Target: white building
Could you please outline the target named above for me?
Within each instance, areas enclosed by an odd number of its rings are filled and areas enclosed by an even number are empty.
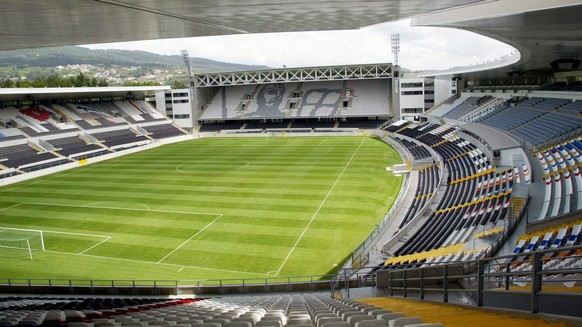
[[[418,77],[413,73],[404,73],[399,80],[400,111],[400,119],[409,120],[418,120],[423,113],[438,104],[456,94],[457,90],[457,81],[451,76],[425,77]]]

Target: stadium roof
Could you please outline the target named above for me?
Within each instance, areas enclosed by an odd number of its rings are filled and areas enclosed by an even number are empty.
[[[516,0],[499,0],[497,1],[486,1],[470,6],[455,8],[414,18],[412,24],[419,26],[434,26],[458,28],[470,31],[491,37],[514,46],[519,52],[521,57],[518,62],[503,68],[479,72],[480,77],[498,77],[500,73],[512,73],[518,76],[533,71],[537,76],[541,73],[562,70],[578,69],[582,55],[582,39],[579,34],[582,29],[582,1],[578,0],[533,1],[529,0],[522,1]]]
[[[55,99],[80,98],[105,97],[120,97],[132,94],[137,94],[152,95],[158,92],[172,89],[168,86],[130,86],[128,87],[86,87],[42,88],[0,88],[0,101],[18,101],[35,98],[36,99],[47,100]]]
[[[474,3],[481,0],[393,0],[389,1],[357,0],[185,0],[52,0],[48,1],[28,0],[3,0],[0,15],[0,50],[24,48],[142,40],[247,33],[256,33],[353,29],[365,26]]]
[[[549,67],[552,62],[562,68],[580,57],[581,40],[578,33],[582,28],[582,0],[404,0],[249,0],[245,1],[233,0],[55,0],[47,1],[25,0],[3,0],[0,15],[0,50],[37,47],[86,44],[154,39],[250,33],[332,30],[352,29],[405,18],[417,17],[413,24],[460,28],[493,37],[514,46],[520,50],[521,58],[519,62],[511,66],[510,70],[522,71]]]

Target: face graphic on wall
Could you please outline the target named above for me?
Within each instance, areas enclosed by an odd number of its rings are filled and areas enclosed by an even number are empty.
[[[279,83],[274,84],[269,84],[260,89],[259,93],[257,97],[257,101],[259,108],[274,109],[278,108],[282,101],[285,91],[285,87]]]

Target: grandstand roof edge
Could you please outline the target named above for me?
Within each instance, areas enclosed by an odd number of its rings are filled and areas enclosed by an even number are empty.
[[[378,63],[376,64],[350,65],[322,66],[318,67],[278,68],[276,69],[244,71],[200,74],[196,74],[194,77],[196,87],[230,86],[239,85],[264,84],[276,83],[322,81],[339,80],[392,78],[392,63]]]
[[[274,68],[270,69],[262,69],[242,71],[232,71],[209,73],[204,73],[194,74],[194,76],[216,75],[223,74],[241,74],[248,73],[271,72],[289,71],[296,70],[321,69],[342,68],[370,67],[377,66],[387,66],[391,67],[393,63],[374,63],[370,64],[357,64],[341,65],[319,66],[297,67]]]
[[[74,87],[52,88],[0,88],[0,100],[9,101],[21,100],[26,96],[34,96],[42,98],[54,98],[70,96],[76,97],[93,96],[119,96],[127,94],[128,92],[135,93],[153,94],[171,89],[171,86],[124,86],[122,87]]]

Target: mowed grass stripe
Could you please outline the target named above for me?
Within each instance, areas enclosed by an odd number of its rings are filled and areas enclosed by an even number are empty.
[[[303,261],[283,270],[281,274],[306,275],[325,273],[335,268],[367,235],[389,209],[402,181],[385,171],[385,167],[401,161],[396,152],[379,140],[359,137],[287,138],[201,139],[169,145],[6,187],[0,188],[0,208],[24,202],[86,206],[90,208],[70,210],[33,210],[5,215],[0,210],[0,222],[9,220],[12,226],[32,226],[75,231],[109,232],[113,238],[88,251],[101,266],[94,272],[84,270],[80,273],[83,277],[110,276],[119,271],[117,278],[143,278],[148,271],[151,278],[174,278],[181,279],[249,277],[268,273],[277,269],[360,143],[361,149],[342,177],[297,247],[298,253],[308,252]],[[166,210],[215,213],[223,216],[167,258],[163,263],[195,267],[172,272],[164,265],[159,271],[143,267],[148,262],[157,262],[218,216],[194,219],[187,215],[155,215],[146,213],[146,207],[152,210]],[[50,275],[44,277],[71,276],[68,261],[61,269],[58,264],[41,258],[45,265],[36,267],[18,264],[18,269],[0,269],[0,277],[4,271],[33,277],[43,271]],[[103,268],[102,263],[108,257],[131,260],[123,263],[111,259],[111,268]],[[53,252],[50,256],[63,256],[62,260],[79,260],[86,264],[86,260]],[[178,172],[175,168],[181,165],[193,173]],[[81,244],[64,240],[77,250]],[[135,271],[124,265],[135,266]],[[298,261],[291,257],[288,263]]]

